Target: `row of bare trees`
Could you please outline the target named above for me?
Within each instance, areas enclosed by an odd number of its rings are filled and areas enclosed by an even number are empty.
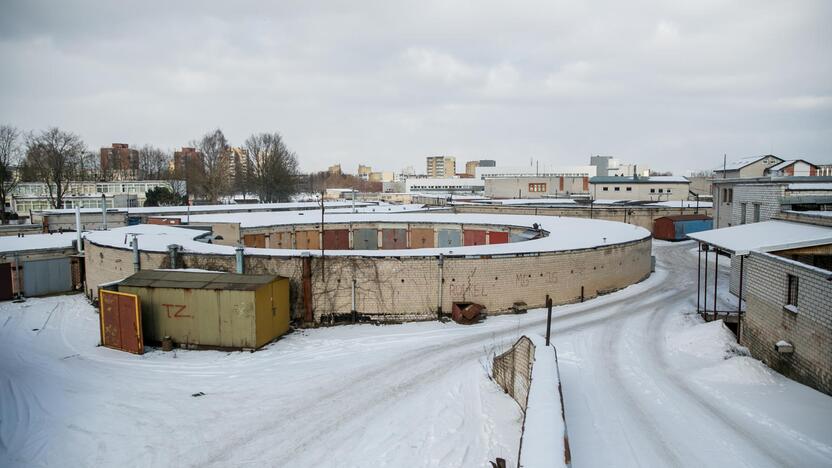
[[[217,128],[191,143],[199,155],[187,164],[174,165],[172,153],[147,144],[138,148],[140,178],[157,180],[185,180],[188,192],[195,198],[213,202],[238,194],[256,194],[262,202],[284,201],[297,191],[298,167],[297,157],[287,146],[279,133],[255,133],[245,140],[241,150],[234,151],[222,131]],[[46,182],[50,204],[54,207],[61,207],[70,187],[70,182],[102,179],[98,155],[89,151],[79,135],[56,128],[26,133],[12,126],[2,125],[0,129],[0,200],[6,200],[19,182]],[[5,203],[0,202],[0,219],[6,223]]]

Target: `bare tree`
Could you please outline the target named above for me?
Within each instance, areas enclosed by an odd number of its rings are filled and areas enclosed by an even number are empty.
[[[13,191],[19,180],[18,176],[15,172],[20,161],[21,150],[20,143],[20,132],[14,127],[3,124],[0,128],[0,223],[7,224],[6,208],[5,203],[6,199]]]
[[[298,164],[296,155],[288,149],[279,133],[260,133],[252,135],[246,140],[245,145],[251,163],[252,185],[257,192],[261,202],[270,202],[285,201],[297,191]]]
[[[204,167],[204,176],[201,182],[201,191],[209,201],[217,201],[220,197],[229,193],[230,185],[229,175],[230,159],[230,153],[228,149],[228,143],[226,138],[220,128],[206,134],[198,141],[193,144],[202,155],[202,159]]]
[[[84,168],[84,158],[87,153],[85,145],[78,135],[55,128],[51,128],[36,134],[31,134],[26,137],[26,147],[25,172],[38,181],[46,183],[49,200],[53,208],[63,208],[63,200],[69,189],[70,182],[79,176],[79,172]]]
[[[139,161],[139,174],[142,179],[161,180],[165,179],[168,175],[171,158],[169,153],[150,145],[145,145],[138,149]]]

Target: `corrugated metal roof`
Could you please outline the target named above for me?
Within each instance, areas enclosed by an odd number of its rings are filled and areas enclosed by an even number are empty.
[[[270,283],[279,278],[278,276],[265,274],[247,274],[203,272],[144,270],[136,273],[120,282],[120,285],[137,287],[160,288],[191,289],[232,290],[254,290],[263,285]]]

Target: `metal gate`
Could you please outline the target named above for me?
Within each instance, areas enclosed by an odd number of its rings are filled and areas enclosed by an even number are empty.
[[[23,290],[25,296],[32,297],[56,293],[67,292],[73,289],[70,258],[58,258],[52,259],[22,262],[23,276]]]
[[[143,338],[141,322],[140,302],[137,295],[104,290],[100,290],[99,294],[100,306],[100,324],[101,342],[103,346],[136,354],[143,354]]]
[[[11,263],[2,263],[0,266],[0,300],[8,300],[12,299],[14,295],[13,288],[11,270]]]

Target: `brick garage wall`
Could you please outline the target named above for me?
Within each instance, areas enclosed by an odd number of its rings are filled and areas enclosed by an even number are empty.
[[[731,224],[735,226],[742,224],[741,213],[743,203],[746,203],[746,223],[753,223],[754,203],[760,203],[760,221],[766,221],[771,219],[780,212],[780,200],[783,195],[784,188],[784,184],[738,184],[734,186],[734,195],[731,216]]]
[[[742,325],[742,344],[749,348],[753,356],[784,375],[832,396],[832,282],[827,279],[832,273],[765,253],[752,252],[746,260],[748,274],[747,309]],[[787,300],[787,274],[799,277],[798,313],[783,310]],[[780,354],[775,349],[775,343],[783,339],[794,346],[794,354]]]
[[[356,309],[358,313],[380,321],[428,320],[436,319],[441,285],[442,311],[449,314],[454,302],[474,302],[484,305],[490,313],[504,312],[512,308],[514,302],[522,301],[533,307],[543,307],[546,293],[552,297],[555,304],[580,301],[582,285],[585,299],[622,288],[648,277],[651,266],[651,238],[637,241],[588,249],[525,256],[494,258],[444,258],[441,281],[438,257],[361,257],[343,256],[312,259],[312,290],[315,321],[326,321],[332,315],[347,315],[351,312],[352,294],[352,280],[356,279]],[[88,243],[87,289],[92,297],[98,294],[90,286],[125,278],[133,272],[131,250],[92,246]],[[246,272],[276,274],[290,279],[293,317],[300,318],[304,309],[302,298],[302,258],[296,257],[247,256],[245,262]],[[178,262],[178,267],[228,271],[235,271],[235,258],[231,256],[183,253]],[[170,267],[167,254],[142,252],[142,269]]]

